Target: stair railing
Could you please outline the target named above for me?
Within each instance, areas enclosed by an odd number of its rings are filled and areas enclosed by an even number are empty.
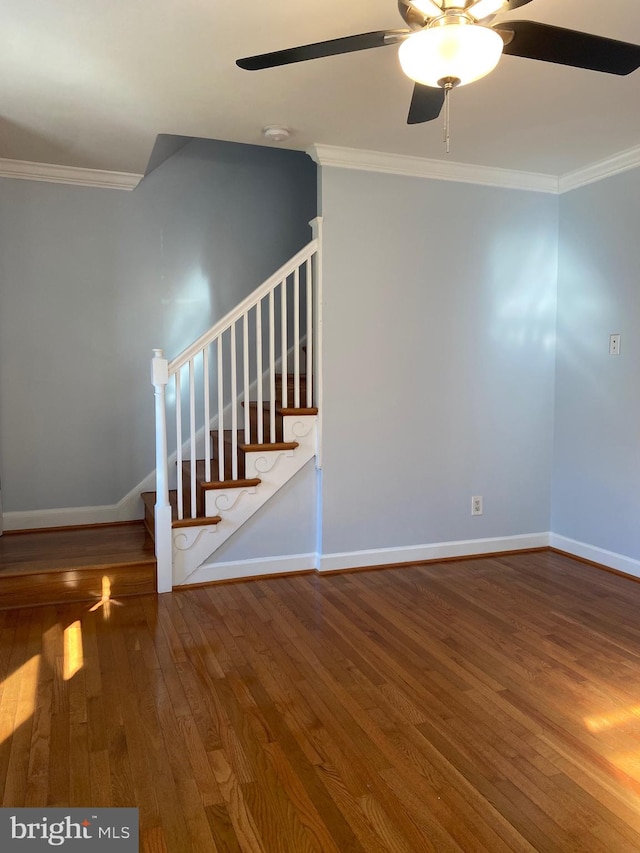
[[[231,311],[171,361],[167,361],[162,350],[153,350],[152,378],[155,394],[156,430],[156,481],[155,534],[159,592],[171,590],[172,512],[169,491],[175,487],[177,520],[196,518],[203,513],[198,504],[197,479],[239,482],[238,445],[275,443],[277,409],[303,409],[318,406],[321,388],[319,379],[320,349],[320,262],[321,218],[311,222],[314,237],[309,243]],[[282,373],[280,400],[276,400],[276,373]],[[301,352],[304,344],[305,384],[301,383]],[[217,443],[212,449],[209,430],[217,428]],[[251,405],[256,407],[256,426],[252,430]],[[174,410],[172,420],[166,411],[171,403]],[[292,375],[292,394],[288,389],[288,375]],[[225,434],[230,434],[230,449],[226,448]]]

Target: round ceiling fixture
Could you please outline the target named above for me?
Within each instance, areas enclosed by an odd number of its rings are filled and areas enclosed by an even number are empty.
[[[411,34],[399,47],[399,60],[404,73],[416,82],[433,87],[442,87],[445,81],[455,80],[457,85],[465,85],[490,73],[497,65],[502,54],[504,42],[498,33],[486,27],[469,23],[448,23],[445,19],[440,26],[433,26]]]
[[[262,133],[265,138],[272,142],[277,142],[275,143],[283,142],[291,136],[291,130],[282,126],[274,125],[270,125],[263,128]]]

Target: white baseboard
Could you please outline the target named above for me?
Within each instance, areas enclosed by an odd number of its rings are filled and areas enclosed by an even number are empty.
[[[243,561],[232,561],[204,564],[188,577],[187,585],[226,580],[255,577],[306,571],[314,571],[316,564],[316,553],[302,554],[268,558],[260,558]]]
[[[549,533],[549,545],[553,548],[573,556],[579,557],[618,571],[631,576],[640,578],[640,561],[626,556],[568,538],[554,533]]]
[[[430,544],[328,554],[321,556],[318,571],[327,572],[374,566],[391,565],[401,563],[436,561],[441,559],[452,558],[545,547],[549,546],[549,532],[534,534],[447,542]]]
[[[451,558],[480,556],[487,554],[551,547],[573,556],[580,557],[636,577],[640,577],[640,561],[548,532],[469,540],[463,540],[415,546],[408,546],[318,555],[314,553],[244,561],[233,561],[203,565],[189,579],[189,583],[204,583],[214,581],[316,569],[320,573],[338,572],[351,569],[407,563],[436,561]]]
[[[140,519],[144,518],[144,509],[137,486],[136,490],[131,492],[116,504],[88,507],[72,507],[27,511],[5,512],[2,519],[4,531],[29,530],[59,527],[113,523]],[[152,490],[156,485],[150,485],[146,488],[141,488],[140,491]]]

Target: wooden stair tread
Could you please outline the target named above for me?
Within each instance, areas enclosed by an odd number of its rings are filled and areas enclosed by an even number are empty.
[[[218,515],[199,515],[194,518],[191,517],[191,511],[185,502],[183,509],[186,518],[178,519],[178,494],[175,489],[171,489],[169,493],[169,502],[171,505],[171,527],[177,529],[180,527],[203,527],[206,525],[219,524],[223,519]],[[148,531],[153,539],[155,533],[151,528],[151,522],[155,508],[156,496],[156,492],[143,492],[141,496],[146,509],[150,516],[146,522]]]
[[[183,504],[183,510],[187,517],[178,520],[177,490],[170,490],[169,495],[169,500],[172,512],[172,528],[176,528],[195,526],[214,525],[218,523],[222,520],[220,516],[198,516],[195,518],[190,517],[190,508],[187,501]],[[141,496],[146,509],[151,512],[152,519],[155,506],[156,496],[156,492],[144,492]],[[147,524],[147,528],[153,538],[153,533]]]
[[[44,568],[55,570],[71,568],[102,567],[116,563],[120,565],[137,564],[144,562],[156,562],[152,545],[145,533],[142,520],[134,523],[105,524],[79,528],[58,528],[47,530],[9,532],[0,537],[0,577],[40,571]]]
[[[218,480],[201,483],[201,487],[204,491],[211,490],[218,490],[232,488],[241,488],[254,487],[260,485],[261,481],[259,478],[242,479],[232,480],[232,479],[220,481]]]
[[[238,453],[263,453],[270,450],[294,450],[301,445],[296,441],[264,441],[260,443],[255,441],[244,443],[245,430],[238,430]],[[213,440],[213,456],[211,460],[211,467],[212,481],[219,482],[219,477],[213,477],[214,474],[218,474],[218,430],[211,430],[211,436]],[[231,462],[225,451],[225,481],[232,481],[231,472]],[[196,477],[204,483],[204,459],[199,459],[197,463],[198,467]],[[233,430],[224,430],[225,450],[233,446],[231,435]],[[182,463],[183,470],[190,471],[192,466],[189,459]],[[301,410],[291,408],[291,412],[299,414]],[[304,409],[307,414],[311,410]],[[268,432],[268,425],[265,431]],[[244,466],[239,464],[239,468]],[[316,414],[317,411],[310,414]]]
[[[230,488],[241,488],[252,487],[260,484],[261,480],[257,478],[252,478],[248,479],[239,477],[235,480],[230,476],[223,480],[219,480],[213,476],[217,473],[217,460],[212,460],[211,467],[212,480],[209,481],[205,480],[205,460],[196,460],[196,483],[198,487],[204,490]],[[183,462],[183,470],[186,475],[190,475],[191,467],[190,460]],[[229,467],[229,471],[225,471],[225,474],[230,473],[230,465],[227,467],[227,460],[225,460],[225,469]]]
[[[318,407],[301,407],[299,408],[283,408],[279,409],[279,413],[284,416],[293,416],[314,415],[318,414]]]
[[[156,589],[156,562],[152,542],[142,520],[136,522],[8,533],[0,538],[0,609],[72,602],[90,602],[97,607],[108,606],[109,601],[131,595],[154,593]]]
[[[258,444],[259,443],[242,445],[242,450],[245,452],[262,452],[273,451],[292,450],[296,449],[300,444],[296,441],[288,442],[281,441],[277,442],[273,442]]]
[[[238,430],[238,442],[237,446],[239,451],[244,453],[249,452],[263,452],[273,450],[291,450],[296,449],[299,445],[297,441],[287,442],[281,441],[260,443],[254,442],[244,443],[245,430]],[[212,460],[212,473],[215,460],[217,471],[217,446],[218,430],[212,430],[211,434],[214,441],[214,456]],[[225,430],[225,445],[232,446],[232,430]]]
[[[176,529],[188,527],[199,526],[217,525],[222,519],[220,516],[199,516],[194,518],[190,517],[172,521],[172,528]]]

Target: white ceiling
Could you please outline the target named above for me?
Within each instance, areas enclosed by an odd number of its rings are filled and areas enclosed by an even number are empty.
[[[288,0],[77,0],[0,0],[0,158],[137,173],[144,172],[157,134],[166,133],[262,144],[261,127],[281,123],[294,131],[286,147],[304,150],[317,143],[446,160],[440,121],[414,126],[405,124],[413,85],[401,72],[394,46],[256,72],[236,68],[235,58],[372,30],[404,27],[394,0],[301,0],[296,5]],[[505,56],[491,76],[452,93],[452,148],[449,161],[560,175],[640,145],[640,70],[625,78]],[[515,20],[529,19],[640,43],[640,0],[537,0],[503,17]]]

